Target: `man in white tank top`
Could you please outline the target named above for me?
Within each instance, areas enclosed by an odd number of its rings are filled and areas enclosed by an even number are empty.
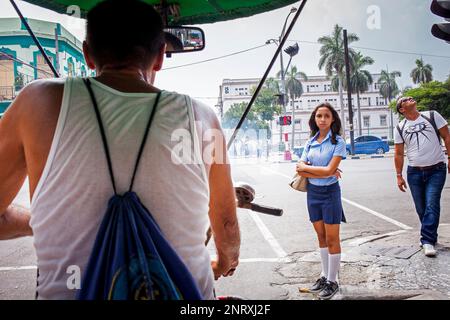
[[[161,96],[135,181],[135,189],[167,238],[189,269],[206,299],[214,299],[213,280],[223,276],[232,275],[238,264],[240,241],[234,192],[226,150],[226,143],[218,120],[213,110],[187,96],[160,90],[153,86],[154,74],[162,68],[165,48],[161,18],[152,7],[139,1],[128,1],[126,6],[116,1],[106,0],[88,13],[87,20],[87,37],[83,47],[87,65],[99,75],[91,81],[98,103],[111,149],[112,165],[116,174],[118,193],[123,192],[129,182],[139,143],[156,94],[161,91]],[[40,299],[73,299],[78,288],[68,285],[71,267],[78,266],[82,276],[109,198],[113,195],[106,161],[88,92],[80,79],[73,78],[64,80],[42,80],[33,82],[22,91],[0,121],[0,240],[33,235],[39,270],[37,292]],[[30,211],[10,205],[28,175],[32,203]],[[217,260],[211,261],[205,246],[206,231],[211,224],[217,252]],[[178,153],[180,132],[187,133],[189,140],[187,145],[192,146],[192,157],[188,158]],[[214,138],[205,141],[203,133]]]

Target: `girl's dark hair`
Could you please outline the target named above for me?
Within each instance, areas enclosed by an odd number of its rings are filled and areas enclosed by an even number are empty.
[[[336,136],[342,134],[342,128],[341,121],[339,115],[335,109],[333,108],[331,104],[327,103],[323,103],[319,105],[318,105],[312,113],[309,121],[309,125],[311,132],[311,137],[315,136],[319,130],[319,128],[316,123],[315,117],[318,110],[319,109],[324,107],[329,109],[332,114],[333,118],[333,121],[331,125],[332,136],[331,137],[332,144],[336,145],[337,141]]]
[[[107,0],[101,2],[88,12],[87,17],[87,27],[86,38],[92,55],[95,61],[100,65],[108,63],[121,64],[125,66],[130,63],[138,63],[145,66],[149,65],[156,56],[165,41],[164,36],[162,19],[156,10],[150,5],[138,0],[129,0],[125,1],[111,0]]]

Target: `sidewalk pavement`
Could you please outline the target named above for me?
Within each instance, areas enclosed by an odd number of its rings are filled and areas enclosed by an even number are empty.
[[[339,276],[340,292],[332,299],[339,300],[401,300],[405,299],[436,300],[450,300],[450,224],[441,224],[439,228],[439,242],[436,248],[438,252],[436,257],[431,258],[424,255],[419,243],[419,230],[402,230],[382,235],[378,235],[362,238],[347,239],[342,242],[342,255],[341,268]],[[271,284],[282,288],[287,291],[285,299],[306,300],[317,299],[315,295],[308,293],[300,293],[298,288],[307,288],[314,283],[321,271],[320,255],[318,250],[311,252],[295,252],[289,256],[289,262],[277,266],[276,271],[285,281]]]

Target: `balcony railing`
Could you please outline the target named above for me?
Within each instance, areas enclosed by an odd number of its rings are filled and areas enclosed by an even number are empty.
[[[0,86],[0,101],[7,100],[12,100],[15,96],[15,88],[12,86]]]

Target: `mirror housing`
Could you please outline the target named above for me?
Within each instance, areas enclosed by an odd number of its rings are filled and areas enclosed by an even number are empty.
[[[205,35],[203,30],[199,28],[195,27],[173,26],[169,28],[164,28],[165,37],[167,46],[166,50],[166,54],[169,58],[173,53],[184,53],[189,52],[200,51],[205,48]]]

